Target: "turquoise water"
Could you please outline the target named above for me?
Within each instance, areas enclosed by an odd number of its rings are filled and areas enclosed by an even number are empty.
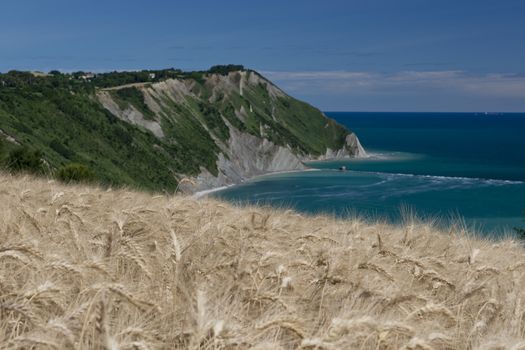
[[[444,224],[461,219],[468,225],[485,234],[499,234],[510,231],[514,226],[525,226],[522,217],[525,202],[525,114],[389,113],[340,113],[326,113],[356,132],[370,157],[365,159],[308,163],[315,171],[270,175],[258,178],[214,194],[218,197],[237,202],[266,204],[289,207],[308,213],[326,212],[341,216],[358,215],[373,219],[381,218],[394,222],[400,222],[407,210],[427,219],[438,218],[440,223]],[[349,171],[343,172],[336,170],[345,165]]]

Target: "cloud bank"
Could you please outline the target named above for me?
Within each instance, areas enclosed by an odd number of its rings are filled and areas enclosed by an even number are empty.
[[[507,73],[474,74],[457,70],[435,71],[403,71],[392,73],[341,71],[263,71],[262,73],[292,95],[305,98],[324,109],[332,109],[330,104],[335,105],[333,109],[345,110],[381,110],[476,111],[525,111],[525,74]]]

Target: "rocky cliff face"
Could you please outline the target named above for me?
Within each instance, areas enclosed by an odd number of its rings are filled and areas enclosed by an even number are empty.
[[[356,135],[333,121],[313,107],[294,99],[254,71],[236,71],[224,75],[210,74],[200,80],[188,79],[172,79],[152,84],[139,84],[120,88],[138,90],[143,101],[126,99],[130,92],[120,93],[118,88],[100,90],[97,94],[98,100],[108,111],[120,119],[148,130],[164,142],[177,144],[188,143],[188,138],[204,138],[210,146],[206,151],[213,155],[215,164],[201,165],[197,174],[176,174],[180,177],[191,177],[193,181],[185,181],[181,186],[187,191],[196,191],[239,183],[253,176],[274,172],[305,169],[303,161],[365,156],[365,152]]]
[[[185,187],[189,190],[205,190],[209,188],[218,187],[240,183],[251,177],[276,172],[302,170],[307,169],[303,162],[318,160],[339,159],[355,157],[365,157],[366,153],[354,133],[348,134],[344,148],[336,150],[327,149],[326,154],[319,156],[295,154],[292,150],[287,147],[279,146],[265,138],[259,138],[234,129],[231,133],[228,150],[225,154],[221,153],[218,161],[219,175],[215,176],[211,174],[205,169],[196,178],[196,184],[191,187]]]

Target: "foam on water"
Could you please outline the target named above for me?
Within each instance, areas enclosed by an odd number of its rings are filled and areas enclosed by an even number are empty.
[[[368,173],[389,178],[396,177],[404,177],[424,179],[429,179],[440,183],[447,182],[459,182],[467,184],[474,184],[501,185],[513,185],[524,184],[525,182],[523,181],[506,180],[494,179],[475,178],[469,177],[443,176],[435,175],[421,175],[415,174],[393,173],[369,172],[358,172],[361,173]]]
[[[519,115],[480,118],[467,115],[441,114],[351,114],[328,114],[354,130],[369,154],[367,158],[307,163],[321,171],[284,174],[264,176],[218,193],[219,197],[236,201],[270,204],[291,207],[307,213],[326,212],[344,216],[350,212],[369,217],[387,218],[393,221],[401,220],[401,208],[408,208],[423,216],[456,217],[460,216],[483,232],[508,230],[515,226],[525,226],[521,218],[525,202],[525,140],[522,136],[525,132],[525,114]],[[349,171],[337,171],[343,165]]]

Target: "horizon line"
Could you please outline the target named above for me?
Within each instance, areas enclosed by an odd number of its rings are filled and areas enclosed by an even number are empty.
[[[515,112],[516,111],[511,112],[499,111],[384,111],[362,110],[331,110],[319,109],[324,113],[425,113],[446,114],[450,114],[454,113],[459,114],[484,114],[488,115],[507,114],[525,114],[525,111]]]

